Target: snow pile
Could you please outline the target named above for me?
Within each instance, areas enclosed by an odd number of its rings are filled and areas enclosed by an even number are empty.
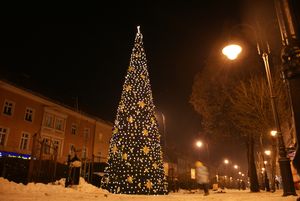
[[[109,193],[109,192],[100,188],[97,188],[97,187],[86,182],[84,178],[80,177],[79,184],[80,185],[75,185],[71,187],[71,188],[76,190],[80,192],[89,193],[100,193],[105,194]]]
[[[112,194],[104,190],[87,183],[83,178],[80,178],[80,184],[65,189],[65,178],[52,183],[47,184],[35,183],[30,183],[27,185],[19,184],[12,182],[0,177],[0,201],[26,201],[30,200],[43,201],[95,201],[103,200],[108,201],[160,201],[239,201],[241,200],[246,201],[296,201],[297,197],[295,196],[282,197],[283,192],[280,190],[273,193],[260,191],[260,193],[250,193],[249,190],[242,191],[225,189],[226,193],[221,193],[210,191],[210,196],[203,196],[203,191],[195,190],[191,191],[185,190],[181,190],[177,193],[172,192],[168,195],[155,196],[139,195],[128,195]],[[300,191],[296,191],[298,195],[300,195]]]
[[[88,183],[83,179],[85,178],[80,178],[80,180],[79,185],[75,185],[69,188],[65,188],[65,180],[64,178],[48,184],[36,183],[29,183],[26,185],[22,184],[22,183],[18,184],[13,182],[8,181],[8,180],[1,177],[0,178],[0,192],[12,193],[19,192],[27,192],[29,191],[33,193],[42,193],[40,192],[49,193],[53,192],[58,193],[71,193],[75,191],[85,193],[91,193],[106,194],[109,192],[108,191],[98,188]]]

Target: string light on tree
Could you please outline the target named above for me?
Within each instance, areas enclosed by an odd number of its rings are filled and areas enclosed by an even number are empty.
[[[109,150],[108,166],[105,171],[104,184],[102,187],[113,193],[132,194],[144,194],[148,195],[163,194],[167,194],[167,186],[164,172],[162,156],[162,150],[160,140],[161,138],[159,133],[157,121],[154,114],[154,106],[147,65],[146,56],[142,41],[143,37],[138,26],[138,31],[135,40],[131,55],[130,62],[125,79],[117,113],[112,132]]]

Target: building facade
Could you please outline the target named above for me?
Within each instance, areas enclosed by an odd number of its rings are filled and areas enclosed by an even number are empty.
[[[1,154],[9,154],[17,156],[30,156],[32,152],[33,136],[38,136],[39,140],[43,142],[43,153],[45,156],[54,151],[50,148],[54,146],[57,151],[57,161],[62,163],[66,162],[69,154],[73,155],[76,153],[79,158],[84,159],[91,159],[95,156],[100,157],[103,163],[107,160],[109,140],[111,136],[112,125],[110,122],[104,121],[96,117],[80,112],[75,109],[68,107],[32,92],[13,85],[4,81],[0,81],[0,107],[1,111],[0,118],[0,150]]]

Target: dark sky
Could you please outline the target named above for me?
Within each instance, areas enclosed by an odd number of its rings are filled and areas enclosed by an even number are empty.
[[[1,15],[0,72],[2,77],[14,81],[23,86],[58,100],[63,103],[74,106],[77,96],[80,109],[89,113],[94,114],[105,120],[113,122],[115,117],[125,75],[127,69],[136,32],[136,26],[140,25],[144,40],[144,44],[148,61],[148,67],[155,105],[166,117],[167,138],[177,141],[177,146],[191,147],[200,129],[200,119],[188,102],[191,92],[194,75],[202,68],[209,54],[213,51],[220,51],[213,49],[222,36],[226,25],[241,23],[243,18],[246,5],[240,0],[221,1],[217,0],[205,1],[185,1],[119,1],[123,3],[106,3],[109,5],[83,5],[82,10],[78,7],[59,10],[55,8],[45,11],[40,9],[38,13],[23,8],[23,12],[13,11]],[[227,149],[228,153],[236,151]]]

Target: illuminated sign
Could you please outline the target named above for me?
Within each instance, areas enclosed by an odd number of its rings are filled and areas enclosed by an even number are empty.
[[[0,158],[3,157],[9,157],[18,158],[27,159],[31,159],[31,155],[27,154],[23,154],[12,152],[10,152],[0,151]]]

